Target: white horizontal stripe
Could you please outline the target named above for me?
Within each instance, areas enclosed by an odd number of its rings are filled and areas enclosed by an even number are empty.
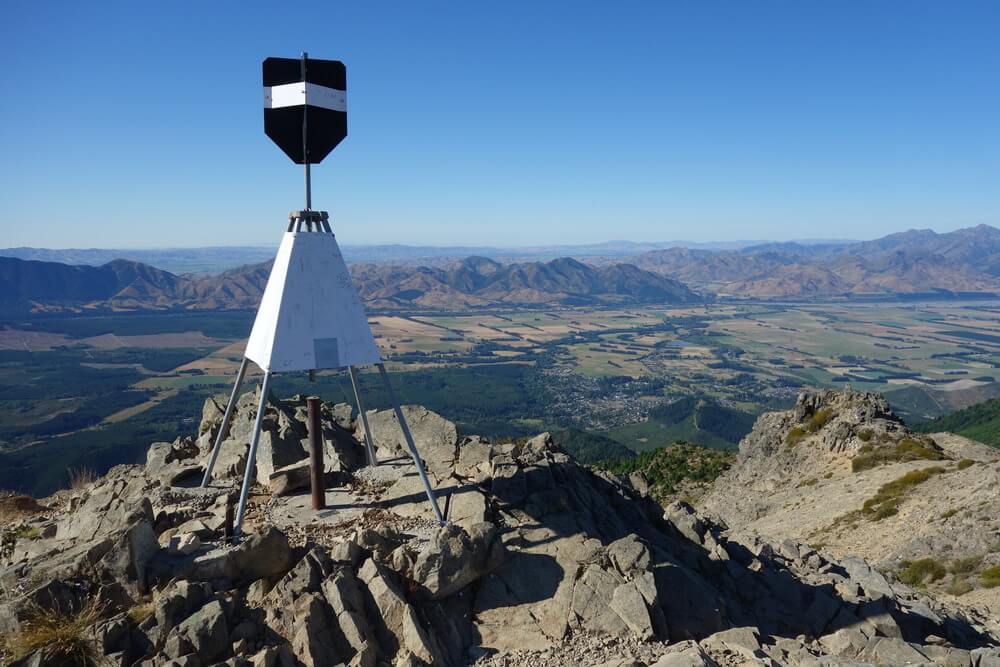
[[[307,82],[298,82],[270,87],[264,87],[264,107],[271,109],[308,105],[324,108],[336,111],[346,112],[346,91],[339,90]]]

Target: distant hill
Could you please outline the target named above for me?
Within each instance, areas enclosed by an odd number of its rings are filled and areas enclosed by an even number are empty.
[[[363,299],[378,308],[442,308],[485,307],[493,305],[577,305],[658,303],[663,304],[702,303],[705,299],[676,280],[625,264],[594,267],[566,257],[546,262],[502,264],[486,258],[471,257],[444,268],[364,264],[349,267]],[[83,266],[0,257],[0,304],[7,313],[34,310],[68,310],[99,307],[121,310],[178,309],[242,309],[256,307],[270,271],[270,263],[245,266],[212,276],[178,275],[136,262],[119,259],[97,267]]]
[[[351,270],[363,298],[377,306],[412,306],[432,308],[479,307],[495,303],[517,305],[541,305],[549,303],[580,305],[611,303],[695,303],[705,301],[679,281],[625,264],[595,267],[570,258],[562,258],[550,261],[504,264],[482,257],[470,257],[448,268],[414,267],[368,264],[352,265]]]
[[[396,244],[374,245],[341,245],[342,252],[348,262],[358,262],[412,265],[435,265],[469,256],[482,256],[504,261],[545,260],[568,256],[579,258],[620,258],[658,249],[675,247],[698,248],[709,250],[734,250],[761,243],[757,241],[742,241],[699,243],[686,241],[640,242],[615,240],[595,244],[506,247],[474,246],[419,246]],[[122,259],[149,264],[174,273],[216,273],[246,265],[267,261],[274,256],[275,246],[232,246],[144,249],[105,249],[97,248],[57,249],[26,247],[0,248],[0,256],[28,260],[99,266],[115,259]]]
[[[914,430],[927,433],[948,432],[955,433],[1000,449],[1000,399],[994,399],[915,425]]]
[[[880,298],[901,295],[946,297],[1000,296],[1000,231],[986,224],[942,234],[929,230],[911,230],[868,241],[741,242],[706,244],[679,242],[641,243],[618,241],[595,244],[511,248],[385,245],[342,248],[365,299],[383,308],[475,308],[498,304],[692,303],[701,299],[690,291],[726,297],[764,299]],[[273,249],[247,247],[158,250],[50,250],[31,248],[0,249],[0,260],[19,259],[42,263],[83,264],[102,270],[117,260],[126,266],[153,265],[179,281],[176,292],[153,285],[148,294],[110,292],[114,307],[128,308],[173,306],[187,308],[253,308],[270,267],[263,259],[273,256]],[[109,291],[119,283],[94,273],[95,283]],[[72,272],[59,269],[70,281]],[[27,270],[6,268],[7,273]]]
[[[1000,231],[986,224],[942,234],[927,230],[912,230],[865,242],[806,244],[802,243],[770,243],[722,252],[674,248],[649,251],[632,259],[636,266],[681,280],[687,284],[723,295],[754,298],[783,298],[850,297],[873,295],[936,293],[943,295],[969,293],[1000,294]]]
[[[710,399],[694,397],[686,397],[658,407],[650,412],[646,421],[614,428],[607,432],[608,436],[637,452],[647,451],[674,442],[688,442],[712,448],[734,450],[742,437],[749,433],[753,426],[754,415],[723,406]]]
[[[69,303],[137,299],[155,302],[162,297],[173,294],[178,288],[182,281],[178,276],[147,265],[125,260],[114,260],[98,267],[69,265],[51,262],[27,261],[0,257],[0,303],[10,305],[33,301],[56,303]]]

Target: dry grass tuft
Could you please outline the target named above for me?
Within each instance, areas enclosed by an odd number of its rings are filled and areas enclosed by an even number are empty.
[[[146,602],[140,603],[130,608],[127,612],[128,617],[135,625],[139,625],[153,615],[155,608],[155,603],[151,600]]]
[[[880,520],[895,515],[903,498],[917,486],[923,483],[935,475],[946,473],[945,469],[941,467],[931,467],[912,471],[888,483],[881,486],[875,496],[866,500],[862,508],[862,513],[874,520]]]
[[[46,508],[41,505],[33,498],[12,492],[0,491],[0,522],[11,522],[31,517],[38,514],[45,512]]]
[[[89,488],[92,484],[98,480],[98,475],[91,469],[84,467],[79,468],[73,468],[69,469],[69,488],[77,491]]]
[[[950,594],[956,596],[961,596],[973,590],[973,585],[964,577],[957,577],[946,587],[945,591]]]
[[[42,654],[43,662],[58,662],[73,665],[93,665],[97,659],[94,626],[103,617],[104,605],[96,599],[91,599],[76,612],[71,613],[35,606],[29,609],[19,631],[3,639],[3,647],[15,662],[38,651]]]
[[[852,472],[860,472],[885,464],[918,460],[946,460],[947,456],[929,437],[921,436],[917,438],[903,438],[895,443],[869,443],[862,446],[852,461]]]
[[[946,575],[946,568],[935,559],[928,557],[913,561],[904,560],[900,564],[900,569],[898,573],[899,579],[904,583],[917,586],[927,583],[936,581],[942,578]]]
[[[994,588],[1000,586],[1000,565],[984,569],[980,574],[981,579],[984,587],[989,588]]]
[[[954,559],[948,568],[952,573],[957,575],[974,573],[982,563],[983,559],[982,555],[974,555],[963,558]]]

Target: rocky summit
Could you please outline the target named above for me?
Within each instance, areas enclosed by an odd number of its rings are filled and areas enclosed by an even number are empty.
[[[4,663],[23,665],[504,665],[603,665],[630,666],[936,664],[981,667],[1000,664],[1000,619],[973,606],[931,595],[921,580],[907,585],[857,557],[788,537],[738,529],[783,510],[765,497],[812,468],[802,461],[824,456],[823,482],[896,466],[940,466],[934,478],[997,465],[983,456],[968,466],[946,442],[914,439],[876,398],[834,394],[803,397],[792,412],[764,416],[741,446],[741,460],[707,496],[705,507],[728,522],[730,530],[680,501],[664,508],[645,495],[641,478],[621,479],[579,464],[543,434],[518,444],[460,435],[452,423],[419,406],[404,409],[449,523],[440,527],[434,519],[391,412],[371,412],[367,417],[382,463],[366,467],[360,425],[348,405],[323,405],[328,509],[316,512],[309,508],[305,400],[269,398],[244,539],[225,541],[227,506],[247,465],[247,443],[257,400],[251,393],[241,398],[210,487],[197,487],[222,414],[217,403],[207,401],[198,433],[150,446],[146,465],[114,467],[106,476],[38,501],[14,495],[1,497],[0,625]],[[904,516],[909,500],[886,498],[861,511]]]

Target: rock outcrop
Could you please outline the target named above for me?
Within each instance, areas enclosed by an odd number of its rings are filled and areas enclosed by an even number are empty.
[[[699,510],[731,527],[730,538],[744,539],[759,535],[812,544],[835,556],[859,555],[893,576],[928,588],[937,596],[987,606],[1000,617],[1000,588],[984,586],[982,573],[1000,564],[1000,451],[953,434],[922,435],[909,430],[878,394],[828,391],[801,395],[792,410],[762,415],[741,444],[737,462],[714,482],[713,488],[699,503]]]
[[[579,465],[543,434],[521,445],[458,437],[452,423],[414,406],[414,434],[452,522],[437,526],[410,462],[398,459],[370,469],[345,454],[327,496],[338,500],[322,513],[310,512],[305,494],[273,495],[260,467],[242,541],[229,544],[222,538],[226,504],[237,480],[225,473],[208,489],[172,486],[164,469],[202,460],[185,441],[153,447],[147,466],[121,466],[86,490],[58,494],[3,527],[14,546],[3,553],[0,626],[9,640],[7,659],[23,665],[62,665],[52,646],[27,646],[23,641],[42,607],[69,618],[99,600],[97,619],[81,631],[94,663],[122,665],[465,665],[837,665],[918,662],[985,666],[999,659],[997,620],[939,602],[882,575],[861,559],[839,559],[793,540],[730,539],[722,528],[681,502],[664,509],[627,482]],[[293,402],[272,402],[274,443],[301,436],[301,417]],[[381,451],[400,454],[390,413],[372,413],[369,421]],[[326,412],[346,452],[361,450],[348,412],[330,406]],[[253,400],[245,398],[230,441],[240,445]],[[198,442],[209,442],[219,413],[208,406]]]

